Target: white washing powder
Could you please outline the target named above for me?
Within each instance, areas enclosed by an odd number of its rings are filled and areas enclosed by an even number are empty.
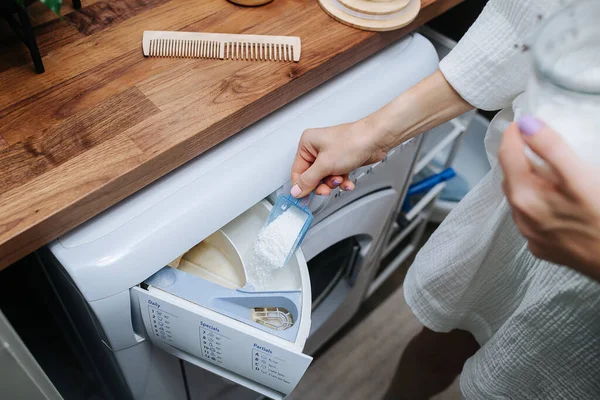
[[[590,105],[582,104],[576,105],[554,104],[550,103],[544,104],[540,104],[535,112],[536,116],[558,132],[565,140],[570,147],[581,157],[585,160],[596,165],[600,165],[600,158],[598,155],[600,152],[600,100],[597,104]]]
[[[567,91],[551,90],[551,86],[540,85],[537,80],[533,80],[530,95],[533,101],[531,102],[533,114],[558,132],[572,149],[582,158],[593,164],[600,165],[600,103],[600,95],[585,95]],[[553,71],[571,84],[589,90],[600,90],[600,46],[594,42],[590,42],[573,51],[568,52],[560,57],[552,67]],[[542,164],[538,158],[534,157],[538,164]]]
[[[281,214],[265,227],[262,228],[250,251],[249,259],[246,265],[246,271],[247,277],[251,284],[258,290],[264,290],[275,271],[283,267],[286,260],[308,216],[296,207],[290,207]]]

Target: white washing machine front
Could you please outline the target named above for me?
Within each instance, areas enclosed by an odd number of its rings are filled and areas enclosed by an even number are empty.
[[[298,379],[289,380],[286,387],[252,378],[227,364],[214,369],[214,361],[203,363],[195,348],[160,343],[146,315],[149,296],[174,304],[200,328],[200,315],[226,319],[212,322],[239,328],[234,301],[219,311],[214,303],[208,305],[196,299],[189,299],[174,294],[148,280],[173,260],[237,218],[289,181],[289,173],[299,138],[305,129],[349,122],[373,112],[436,70],[439,61],[432,45],[420,35],[412,35],[398,42],[293,102],[152,184],[50,244],[48,248],[66,276],[90,317],[74,320],[74,325],[89,324],[98,337],[86,337],[86,345],[99,346],[112,353],[134,397],[141,399],[177,399],[182,390],[172,389],[181,385],[182,375],[173,373],[171,358],[153,356],[161,347],[175,355],[175,359],[185,360],[273,397],[284,397]],[[385,163],[357,171],[358,189],[353,194],[337,193],[321,208],[302,248],[310,259],[316,259],[327,249],[349,238],[358,242],[357,257],[364,257],[366,265],[387,217],[398,198],[403,184],[402,170],[393,176],[394,168]],[[306,310],[306,293],[310,294],[310,281],[304,280],[297,303],[302,312],[299,326],[305,329],[290,339],[280,335],[269,335],[254,325],[246,332],[263,348],[265,340],[302,358],[302,348],[310,329],[311,307]],[[346,318],[360,300],[360,296],[351,296],[352,307],[332,307],[342,285],[337,285],[327,296],[319,298],[320,307],[312,313]],[[363,280],[350,272],[351,293],[361,293]],[[324,317],[313,329],[313,333],[339,325]],[[302,275],[306,278],[308,265],[300,252]],[[325,313],[327,305],[342,312]],[[146,302],[140,304],[140,293]],[[193,345],[202,345],[199,338]],[[352,242],[348,248],[357,248]]]

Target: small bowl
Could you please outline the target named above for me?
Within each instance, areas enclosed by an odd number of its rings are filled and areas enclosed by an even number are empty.
[[[264,5],[274,0],[229,0],[230,2],[238,5],[254,7]]]

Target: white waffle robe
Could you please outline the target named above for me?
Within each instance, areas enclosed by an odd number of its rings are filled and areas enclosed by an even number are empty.
[[[465,365],[461,377],[461,389],[466,399],[578,399],[600,399],[600,285],[570,269],[536,259],[529,251],[525,240],[518,231],[511,217],[510,207],[501,189],[502,172],[497,162],[497,153],[502,133],[508,124],[523,113],[523,93],[530,73],[529,55],[519,50],[539,25],[539,20],[560,11],[566,2],[557,0],[491,0],[480,17],[456,47],[440,64],[440,69],[450,83],[464,99],[476,107],[489,110],[504,108],[491,123],[486,138],[486,149],[493,169],[455,208],[419,253],[405,280],[406,301],[423,324],[433,330],[443,332],[458,329],[470,331],[482,347]]]

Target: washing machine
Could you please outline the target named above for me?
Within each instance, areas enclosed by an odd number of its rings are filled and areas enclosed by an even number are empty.
[[[310,205],[315,219],[303,243],[289,264],[261,291],[248,289],[244,274],[249,249],[277,196],[290,192],[289,173],[300,136],[305,129],[349,122],[370,114],[436,70],[439,61],[432,45],[417,33],[403,39],[287,105],[49,244],[39,252],[46,272],[76,334],[72,340],[108,399],[254,399],[262,395],[279,400],[290,394],[312,361],[311,355],[330,339],[357,311],[379,259],[384,231],[403,194],[421,139],[415,138],[392,150],[382,162],[355,170],[351,175],[357,189],[351,192],[336,190],[328,197],[315,196]],[[219,250],[203,262],[195,261],[203,251]]]

